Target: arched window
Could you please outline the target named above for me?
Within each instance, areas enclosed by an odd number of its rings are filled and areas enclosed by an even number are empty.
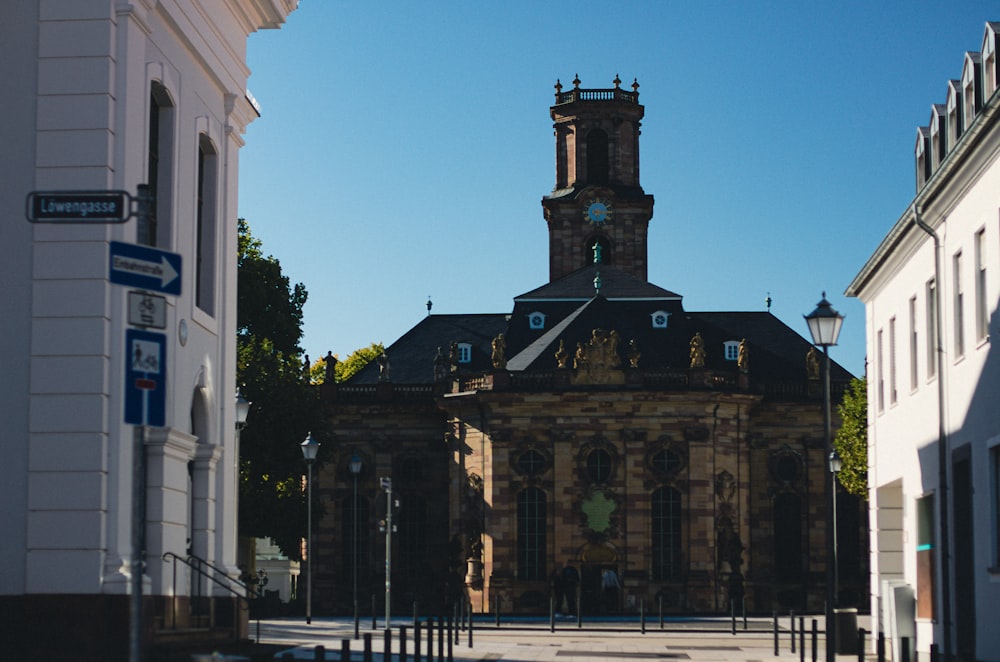
[[[802,579],[802,559],[803,553],[802,542],[801,501],[797,495],[783,492],[775,497],[773,509],[773,522],[774,530],[773,541],[774,577],[777,582],[796,582]]]
[[[653,492],[651,500],[652,536],[652,572],[654,580],[665,580],[677,578],[681,573],[681,528],[682,524],[681,507],[681,493],[673,487],[662,487]]]
[[[216,215],[218,200],[218,158],[216,149],[208,137],[204,135],[199,137],[198,155],[196,215],[195,280],[194,288],[196,305],[205,312],[214,315],[216,263],[216,242],[217,228]]]
[[[341,526],[342,553],[341,555],[343,576],[351,578],[356,566],[359,580],[359,588],[366,585],[370,573],[369,560],[369,526],[370,508],[368,498],[361,496],[356,497],[350,496],[342,501]]]
[[[170,231],[166,225],[169,221],[171,196],[173,185],[172,173],[173,169],[172,161],[174,146],[173,119],[173,103],[165,87],[154,81],[151,86],[149,113],[147,163],[146,181],[149,187],[149,192],[154,201],[145,217],[138,217],[136,242],[143,245],[168,247]]]
[[[521,491],[517,497],[517,577],[522,580],[539,580],[545,578],[547,540],[546,536],[547,524],[546,494],[538,488],[529,487]]]
[[[424,551],[428,544],[425,534],[427,527],[427,508],[425,499],[417,495],[407,494],[402,498],[398,519],[399,545],[400,554],[399,565],[399,572],[403,577],[414,578],[424,573],[425,563]]]
[[[595,449],[588,454],[586,460],[586,467],[587,475],[591,482],[596,483],[604,483],[610,478],[612,467],[612,460],[611,456],[606,450],[600,449]]]
[[[586,141],[587,169],[587,183],[591,185],[609,183],[609,149],[607,133],[600,129],[594,129],[588,133]]]

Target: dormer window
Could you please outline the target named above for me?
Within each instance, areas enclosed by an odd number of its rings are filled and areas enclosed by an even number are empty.
[[[533,330],[540,330],[545,328],[545,314],[540,312],[533,312],[528,316],[529,328]]]
[[[657,329],[666,329],[668,326],[668,320],[670,313],[663,311],[655,311],[651,316],[652,328]]]
[[[458,363],[463,364],[471,363],[472,353],[472,347],[470,343],[457,343],[458,357]]]
[[[724,341],[724,352],[723,352],[725,360],[730,361],[737,361],[738,359],[740,341],[735,340]]]

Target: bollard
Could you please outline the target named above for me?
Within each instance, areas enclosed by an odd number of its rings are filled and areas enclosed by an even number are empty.
[[[392,630],[387,626],[383,633],[383,660],[391,660],[392,658],[391,652],[392,648]]]
[[[418,603],[415,599],[413,602],[413,627],[416,632],[419,626],[419,618]]]
[[[351,662],[350,639],[342,639],[341,644],[341,662]]]
[[[910,648],[909,637],[900,637],[900,662],[911,662]]]
[[[793,655],[796,651],[795,622],[794,610],[791,609],[789,619],[790,617],[790,651]]]
[[[550,597],[550,607],[549,614],[550,628],[550,632],[555,632],[555,626],[554,597]]]
[[[812,662],[817,662],[818,658],[818,623],[817,619],[812,619]]]
[[[457,644],[459,640],[461,623],[461,619],[462,617],[459,612],[459,605],[457,602],[454,606],[453,611],[454,617],[449,615],[448,631],[449,635],[449,646],[452,646],[452,635],[454,638],[454,643]],[[462,611],[464,614],[464,609]]]
[[[458,624],[456,623],[453,624],[449,617],[448,628],[447,655],[447,661],[452,662],[454,658],[453,655],[453,643],[451,635],[454,628],[456,639],[458,635]]]
[[[495,597],[495,605],[494,609],[495,613],[495,623],[497,628],[500,628],[501,619],[500,612],[500,597],[498,593]]]
[[[779,655],[779,626],[778,621],[777,612],[773,612],[773,631],[774,651],[774,655],[777,656]]]
[[[736,634],[736,625],[735,604],[735,600],[731,598],[730,602],[731,620],[731,634],[734,635]]]
[[[437,618],[438,628],[438,635],[437,639],[438,649],[437,658],[438,662],[443,662],[444,658],[444,650],[445,646],[444,637],[445,633],[443,617],[439,615]]]
[[[372,637],[371,633],[364,633],[363,638],[363,662],[372,662],[373,657],[372,654]]]
[[[406,662],[407,652],[407,626],[400,626],[399,629],[399,662]]]
[[[939,653],[937,644],[932,643],[930,646],[930,662],[939,662]]]
[[[433,620],[430,616],[426,622],[427,626],[427,638],[426,661],[429,662],[433,662],[434,659],[433,654],[433,640],[434,636],[433,627]]]
[[[371,597],[371,606],[372,624],[371,628],[373,631],[377,629],[376,610],[376,599],[373,594]]]
[[[314,650],[314,660],[321,662],[325,661],[325,647],[321,645],[317,645]]]
[[[577,619],[577,623],[578,629],[582,629],[582,612],[580,606],[580,598],[581,590],[578,584],[574,597]]]
[[[640,618],[641,634],[646,634],[645,612],[645,608],[644,599],[640,599]]]
[[[414,658],[413,662],[421,662],[421,627],[419,622],[416,622],[414,626]]]
[[[863,627],[858,629],[857,652],[857,656],[858,662],[865,662],[866,632]]]
[[[876,641],[876,646],[877,662],[885,662],[885,637],[884,632],[880,631],[879,630]]]
[[[743,622],[743,630],[746,631],[748,630],[748,621],[746,607],[746,599],[744,596],[741,600],[741,610]]]
[[[473,609],[471,603],[469,605],[469,615],[468,638],[468,648],[473,648]]]
[[[657,597],[658,601],[659,619],[659,626],[660,630],[663,630],[664,626],[663,603],[662,592]]]
[[[806,647],[805,630],[805,624],[804,617],[799,617],[799,644],[800,662],[805,662],[805,651]]]

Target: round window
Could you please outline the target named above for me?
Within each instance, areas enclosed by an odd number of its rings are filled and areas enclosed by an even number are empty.
[[[669,474],[677,471],[682,467],[683,463],[681,456],[677,452],[667,449],[659,451],[652,456],[651,463],[654,470],[659,473]]]
[[[539,451],[531,449],[521,454],[517,459],[517,467],[520,472],[526,475],[537,475],[543,473],[546,467],[545,457]]]

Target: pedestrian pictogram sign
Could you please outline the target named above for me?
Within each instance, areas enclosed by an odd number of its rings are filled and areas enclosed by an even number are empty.
[[[166,383],[166,334],[135,329],[127,329],[125,348],[125,424],[161,427],[165,425]]]

